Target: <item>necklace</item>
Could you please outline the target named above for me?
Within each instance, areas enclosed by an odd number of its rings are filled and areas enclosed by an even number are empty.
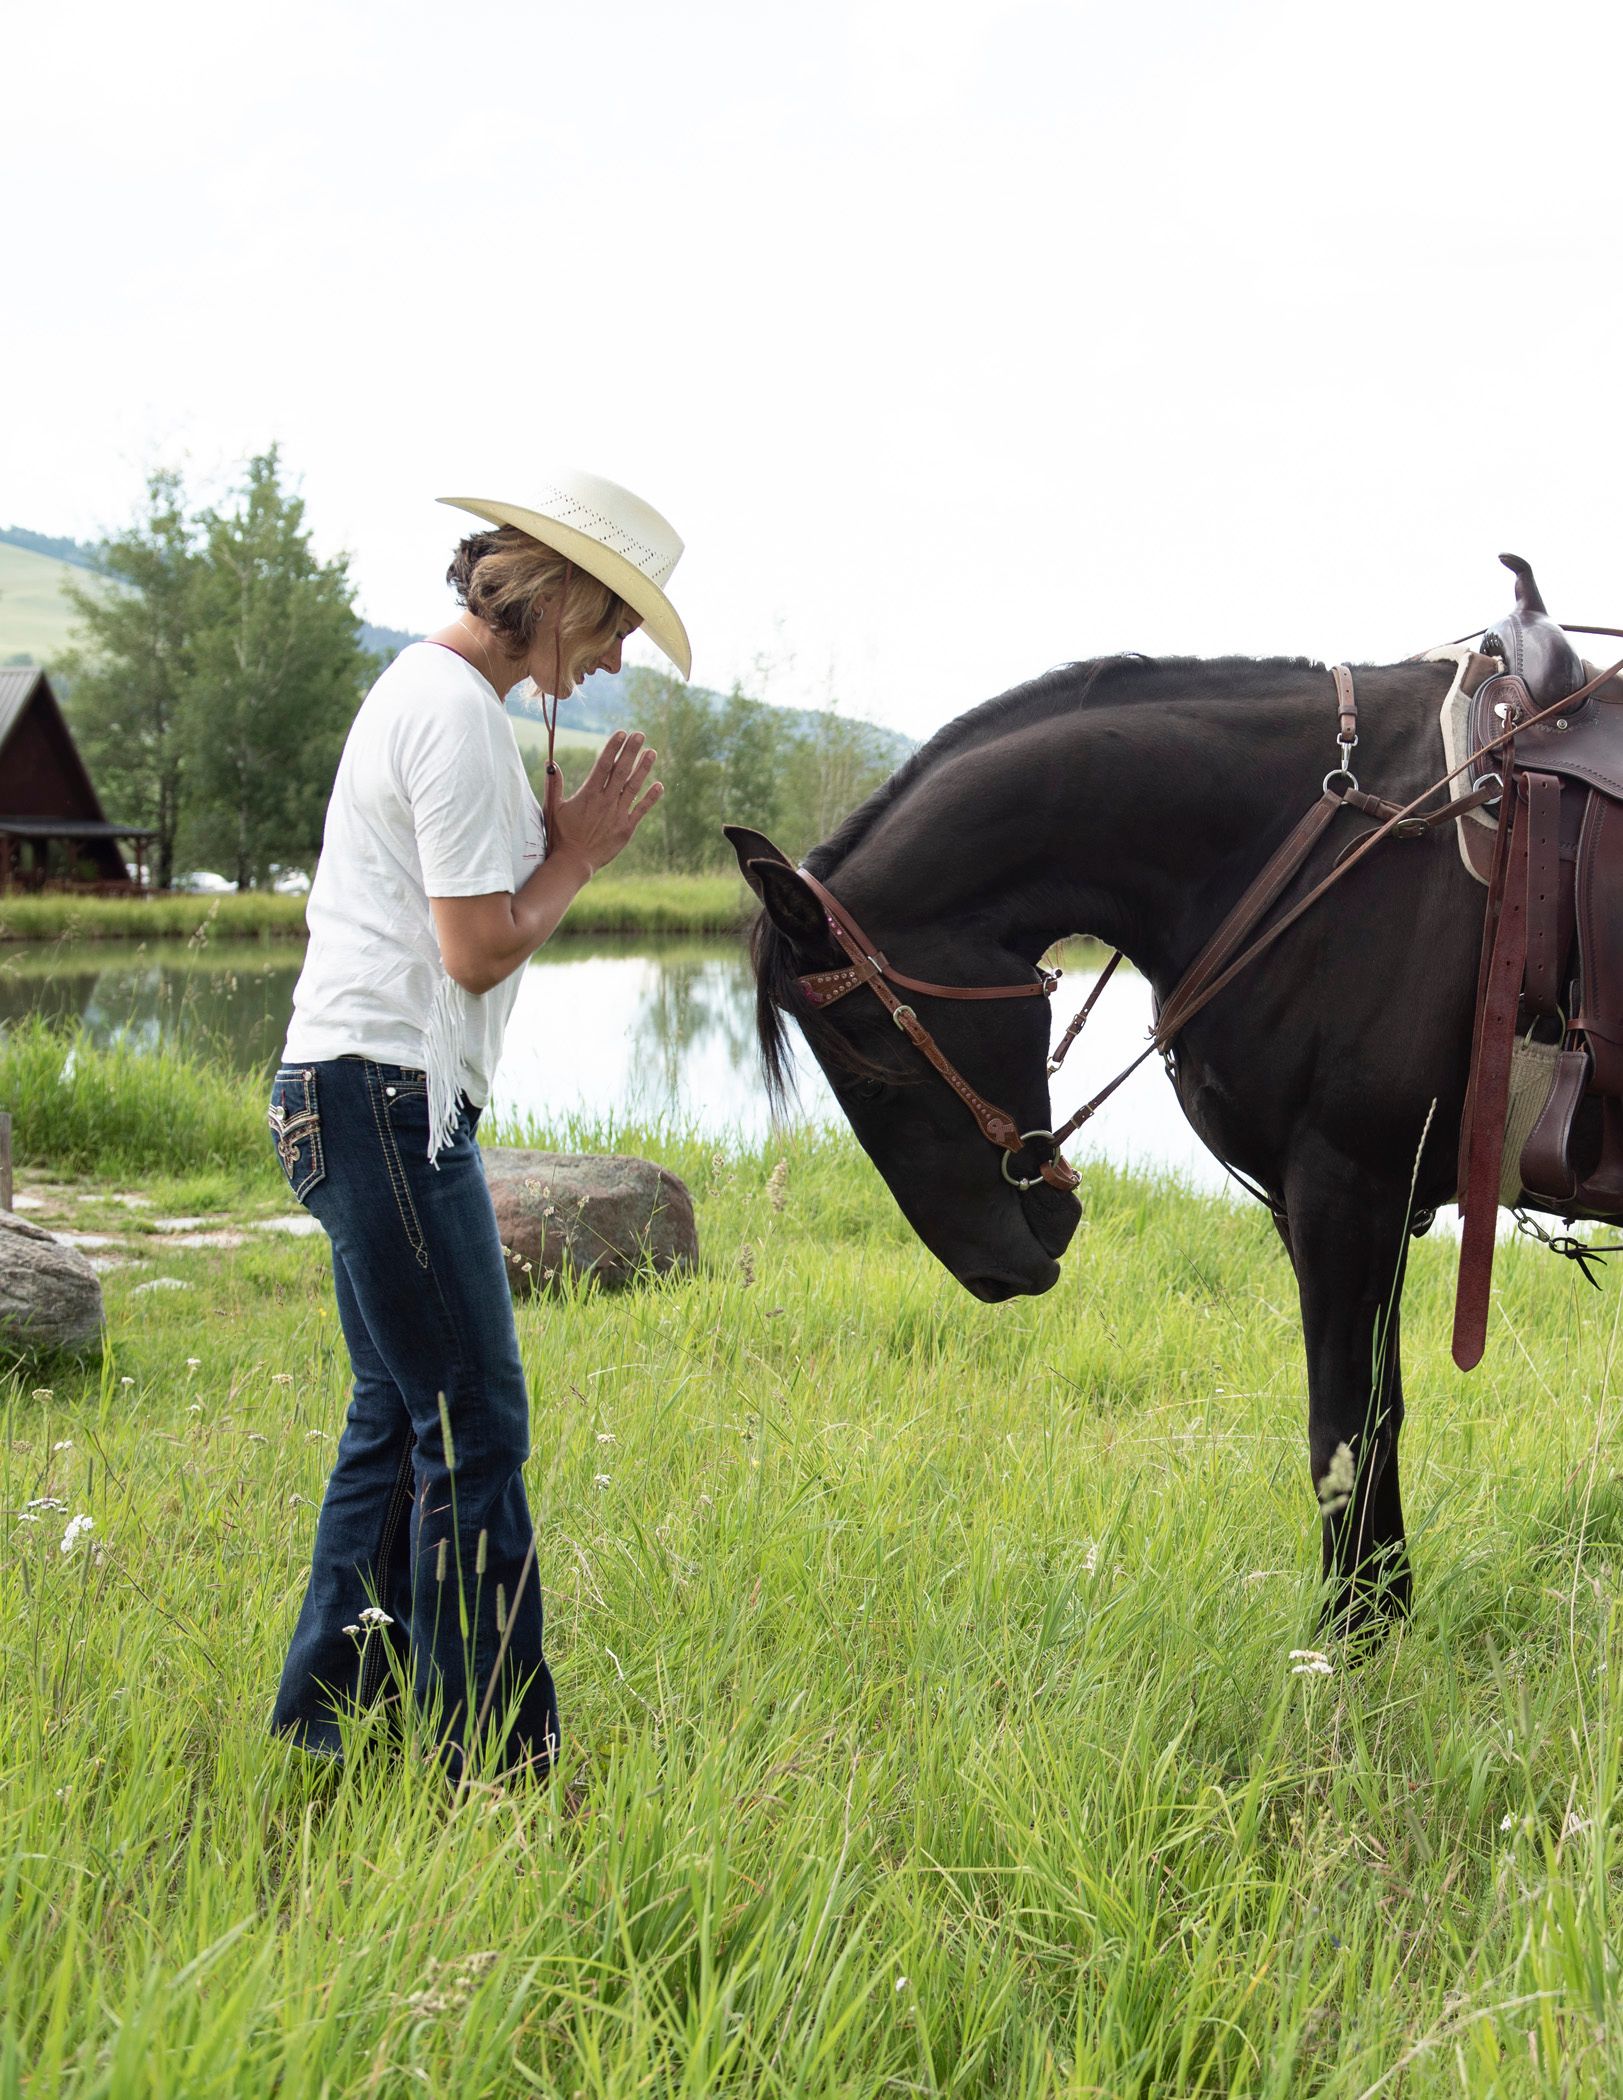
[[[457,624],[466,631],[484,660],[484,670],[488,682],[496,693],[500,702],[504,697],[492,672],[488,645],[482,638],[464,613],[460,615]]]

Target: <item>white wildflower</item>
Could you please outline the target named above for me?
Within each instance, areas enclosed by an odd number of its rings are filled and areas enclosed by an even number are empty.
[[[594,1475],[594,1484],[600,1487],[607,1487],[611,1482],[611,1476],[601,1473]]]
[[[1508,1833],[1514,1826],[1514,1819],[1508,1812],[1501,1820],[1499,1827],[1502,1833]]]
[[[378,1606],[368,1606],[359,1613],[361,1623],[365,1625],[388,1626],[394,1623],[393,1618]]]
[[[72,1439],[63,1439],[52,1444],[52,1453],[61,1453],[74,1448]]]
[[[894,1990],[899,1993],[907,1987],[908,1979],[905,1975],[898,1975],[895,1980],[894,1986]]]
[[[187,1368],[198,1368],[201,1364],[201,1359],[194,1357],[187,1357],[186,1362]]]
[[[617,1440],[616,1436],[612,1433],[598,1431],[596,1439],[600,1444],[614,1444]]]
[[[40,1510],[66,1514],[68,1506],[66,1502],[54,1495],[28,1499],[24,1506],[24,1512]]]
[[[1098,1543],[1090,1541],[1085,1554],[1083,1565],[1083,1572],[1091,1576],[1096,1572],[1098,1560]]]
[[[1333,1665],[1327,1656],[1318,1651],[1292,1650],[1290,1654],[1291,1674],[1314,1675],[1333,1675]]]
[[[60,1551],[65,1554],[70,1553],[79,1542],[83,1536],[93,1529],[94,1520],[89,1514],[79,1514],[70,1519],[60,1543]]]
[[[1575,1811],[1569,1810],[1564,1817],[1560,1834],[1562,1839],[1581,1835],[1589,1831],[1592,1826],[1590,1820],[1581,1816]]]
[[[54,1398],[54,1389],[41,1387],[32,1389],[31,1396],[34,1400],[48,1402]]]
[[[135,1381],[133,1377],[129,1376],[124,1376],[120,1378],[120,1386],[126,1388],[133,1387]]]
[[[343,1633],[352,1637],[359,1637],[361,1632],[360,1625],[353,1623],[345,1625],[342,1629]]]
[[[26,1510],[18,1513],[18,1521],[23,1523],[36,1524],[42,1521],[41,1517],[36,1513]]]

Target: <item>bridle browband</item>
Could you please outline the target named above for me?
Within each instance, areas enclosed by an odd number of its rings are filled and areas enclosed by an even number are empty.
[[[1077,1186],[1080,1176],[1059,1154],[1058,1144],[1048,1130],[1020,1132],[1015,1118],[988,1101],[965,1080],[910,1006],[897,997],[892,985],[929,997],[976,1001],[1052,995],[1062,974],[1057,970],[1038,970],[1031,981],[995,986],[948,986],[917,979],[897,970],[826,887],[803,866],[795,872],[821,905],[830,935],[850,959],[849,967],[802,975],[797,982],[809,1004],[821,1009],[864,984],[875,993],[895,1023],[971,1111],[984,1137],[1003,1151],[1002,1173],[1018,1190],[1034,1186],[1039,1179],[1067,1193]],[[1034,1139],[1054,1143],[1054,1156],[1042,1162],[1037,1175],[1021,1179],[1010,1172],[1010,1161]]]
[[[969,1109],[984,1137],[1001,1149],[1003,1178],[1021,1192],[1042,1182],[1066,1193],[1081,1180],[1060,1149],[1150,1055],[1167,1056],[1174,1039],[1197,1013],[1369,852],[1389,837],[1418,838],[1493,800],[1501,790],[1497,774],[1476,778],[1475,767],[1529,727],[1579,703],[1623,670],[1623,659],[1574,692],[1509,726],[1402,806],[1362,791],[1350,767],[1359,718],[1350,668],[1334,666],[1338,764],[1324,779],[1320,796],[1251,883],[1162,1005],[1145,1049],[1056,1130],[1019,1131],[1017,1121],[970,1086],[894,986],[931,998],[977,1001],[1054,995],[1062,971],[1037,967],[1031,981],[991,986],[949,986],[916,979],[896,969],[821,880],[802,866],[794,871],[821,906],[830,936],[849,959],[847,967],[799,975],[797,985],[808,1004],[820,1010],[864,985],[876,995],[901,1030]],[[1343,809],[1380,820],[1376,828],[1352,844],[1323,879],[1259,934],[1255,928],[1298,873],[1329,823]],[[1117,949],[1047,1062],[1049,1076],[1057,1071],[1124,954]],[[1029,1178],[1011,1172],[1011,1161],[1036,1140],[1053,1148]],[[1423,814],[1420,806],[1467,772],[1472,778],[1471,791]]]

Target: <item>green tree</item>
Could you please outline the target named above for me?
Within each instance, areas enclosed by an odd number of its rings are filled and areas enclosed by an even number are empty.
[[[746,825],[774,836],[782,811],[782,771],[785,730],[781,717],[764,703],[747,697],[736,683],[721,712],[720,729],[722,776],[720,799],[722,821]],[[724,866],[732,853],[725,840],[717,836],[714,865]]]
[[[276,864],[311,865],[319,850],[323,817],[342,742],[374,663],[362,650],[345,560],[320,563],[308,543],[302,499],[282,486],[279,455],[275,448],[250,460],[236,508],[201,515],[198,576],[192,596],[191,666],[183,718],[187,786],[181,848],[194,864],[215,864],[245,888],[265,883]]]
[[[723,777],[719,718],[707,698],[672,675],[639,668],[628,680],[631,725],[642,731],[659,755],[656,770],[666,793],[633,839],[631,866],[670,872],[698,872],[717,865]]]
[[[886,752],[882,734],[871,724],[845,716],[832,706],[800,716],[798,731],[783,753],[780,775],[785,837],[778,842],[795,859],[823,840],[894,770],[894,761]]]
[[[73,730],[104,803],[120,821],[136,821],[155,830],[151,874],[161,888],[172,883],[184,795],[185,745],[182,724],[190,682],[194,600],[199,572],[194,531],[185,514],[180,477],[164,470],[148,478],[144,516],[105,544],[100,555],[114,586],[67,585],[67,594],[77,615],[76,647],[62,666]]]

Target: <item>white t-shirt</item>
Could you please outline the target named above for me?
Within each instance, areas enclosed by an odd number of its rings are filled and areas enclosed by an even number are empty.
[[[458,1088],[478,1107],[487,1102],[507,1022],[519,988],[520,970],[483,995],[472,995],[446,976],[428,899],[517,891],[545,858],[546,834],[542,811],[529,785],[510,722],[494,689],[465,659],[437,644],[409,645],[379,676],[356,715],[345,744],[326,818],[323,848],[307,905],[310,945],[296,988],[284,1055],[289,1063],[356,1055],[428,1071],[437,1139]]]

